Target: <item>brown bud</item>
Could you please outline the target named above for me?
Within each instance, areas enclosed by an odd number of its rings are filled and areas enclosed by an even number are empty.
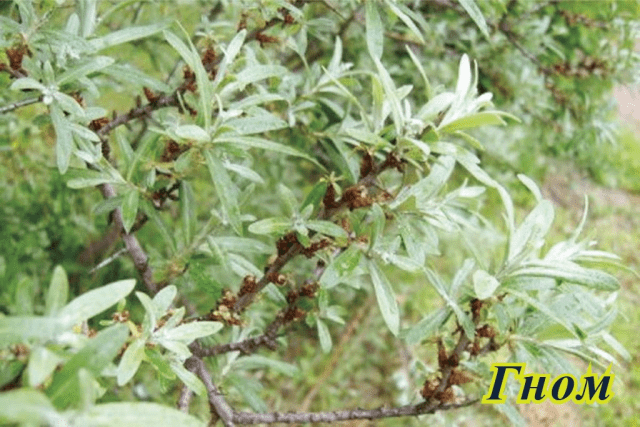
[[[435,380],[431,381],[430,380],[426,380],[421,392],[422,397],[427,401],[431,399],[439,385],[439,381]]]
[[[360,177],[361,179],[365,177],[370,174],[373,170],[374,165],[373,161],[373,157],[372,157],[370,152],[366,150],[361,160],[360,171]]]
[[[323,202],[326,209],[332,209],[338,206],[338,204],[335,199],[336,195],[336,192],[333,183],[329,182],[327,186],[327,189],[323,199]]]
[[[476,329],[476,332],[479,337],[488,338],[494,338],[497,334],[494,328],[487,324],[483,325],[483,326]]]
[[[449,378],[449,383],[453,385],[458,385],[468,383],[472,381],[472,378],[471,378],[464,373],[456,369],[454,369],[451,373],[451,374]]]
[[[242,297],[243,295],[256,293],[255,292],[257,291],[257,286],[256,277],[252,275],[248,275],[244,277],[242,286],[238,294],[238,297]]]

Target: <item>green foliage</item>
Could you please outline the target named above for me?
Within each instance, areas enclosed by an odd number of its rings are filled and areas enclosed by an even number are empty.
[[[306,410],[327,375],[316,372],[328,357],[333,370],[345,369],[345,390],[360,390],[377,370],[351,356],[377,358],[367,348],[381,351],[379,384],[397,383],[393,391],[380,385],[384,401],[415,408],[415,415],[463,405],[484,392],[491,377],[487,357],[528,363],[544,373],[575,372],[573,356],[603,369],[631,356],[608,330],[617,325],[616,295],[621,286],[610,270],[626,263],[582,235],[588,209],[572,236],[559,241],[552,233],[556,211],[532,179],[513,171],[536,174],[549,157],[569,158],[594,172],[616,157],[597,155],[615,138],[607,102],[613,83],[630,80],[639,58],[632,51],[639,8],[627,2],[439,1],[258,2],[239,1],[186,5],[133,1],[16,1],[0,5],[0,44],[6,55],[0,59],[0,182],[3,195],[0,264],[0,423],[14,425],[203,425],[208,418],[229,424],[243,407],[265,415],[276,410]],[[363,406],[337,391],[316,406],[323,410],[342,409],[342,403]],[[512,406],[495,409],[516,424],[523,419]],[[527,199],[527,213],[511,198],[514,190]],[[366,346],[348,340],[355,333],[366,335]],[[188,416],[191,394],[197,403]],[[118,258],[126,251],[133,261]]]

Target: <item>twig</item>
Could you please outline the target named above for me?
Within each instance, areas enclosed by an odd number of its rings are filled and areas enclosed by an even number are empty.
[[[199,345],[192,345],[190,348],[194,355],[201,357],[209,357],[233,351],[239,351],[245,354],[249,354],[254,352],[261,347],[266,347],[274,351],[277,345],[276,339],[280,328],[296,320],[296,310],[301,291],[308,283],[313,283],[312,281],[308,281],[293,292],[298,294],[293,298],[288,298],[288,304],[280,310],[273,321],[265,328],[265,332],[259,336],[246,339],[241,341],[203,348]],[[325,270],[326,266],[316,270],[315,275],[317,281]],[[209,317],[204,315],[202,320],[206,320]]]
[[[458,367],[451,364],[449,364],[441,369],[441,378],[440,383],[437,389],[436,388],[436,393],[441,393],[451,386],[450,382],[451,376],[455,368]],[[463,353],[471,342],[463,330],[461,328],[460,333],[460,337],[452,355],[450,357],[454,355],[459,361],[461,358]]]
[[[42,96],[33,98],[29,98],[9,104],[0,108],[0,114],[7,113],[22,107],[37,103],[42,101]]]
[[[180,394],[177,405],[177,408],[181,411],[185,413],[189,413],[189,408],[193,393],[186,385],[183,385]]]
[[[296,256],[301,253],[304,248],[297,240],[289,249],[289,250],[280,256],[278,256],[258,282],[255,291],[244,295],[238,299],[234,307],[234,312],[239,313],[251,303],[257,294],[270,282],[269,278],[279,273],[282,268],[292,259]],[[392,167],[388,157],[385,161],[378,164],[371,168],[368,174],[360,179],[355,185],[345,190],[345,194],[350,189],[355,189],[359,188],[368,189],[374,187],[377,175],[387,168]],[[347,202],[344,198],[337,202],[336,206],[328,207],[324,206],[320,211],[316,217],[320,220],[327,220],[347,206]]]
[[[134,234],[123,234],[122,237],[127,251],[130,255],[134,263],[135,268],[141,274],[143,282],[150,292],[155,293],[158,291],[158,286],[153,279],[152,271],[148,264],[148,257],[141,246]],[[105,199],[111,198],[116,196],[115,189],[109,184],[101,184],[100,189]],[[115,208],[113,217],[116,225],[119,229],[124,230],[124,225],[122,215],[120,208]]]
[[[207,390],[209,402],[211,405],[213,410],[211,424],[215,423],[219,417],[222,421],[225,427],[231,427],[235,426],[234,421],[234,412],[217,388],[213,382],[212,378],[205,365],[202,359],[195,357],[191,357],[184,363],[188,370],[192,370],[203,382]]]
[[[129,112],[121,114],[117,116],[102,127],[96,132],[100,136],[105,136],[114,129],[119,126],[137,118],[148,116],[152,112],[156,109],[178,105],[178,100],[177,91],[174,93],[160,97],[156,100],[147,104],[130,110]]]
[[[201,357],[209,357],[233,351],[239,351],[245,354],[249,354],[255,352],[258,348],[263,347],[274,349],[276,345],[277,332],[283,323],[281,319],[276,318],[267,328],[264,334],[251,338],[236,342],[224,344],[206,348],[199,347],[191,349],[194,355]]]
[[[332,423],[339,421],[363,419],[370,419],[368,420],[406,416],[414,416],[433,413],[440,410],[446,410],[459,408],[469,406],[478,402],[478,399],[471,399],[458,403],[438,403],[411,405],[393,408],[361,409],[342,410],[326,412],[290,413],[283,413],[279,412],[254,414],[256,413],[240,412],[234,413],[233,420],[239,424],[279,423],[297,423],[320,422]]]
[[[89,271],[89,275],[109,264],[127,252],[127,248],[123,248],[118,251],[112,255],[101,262]]]

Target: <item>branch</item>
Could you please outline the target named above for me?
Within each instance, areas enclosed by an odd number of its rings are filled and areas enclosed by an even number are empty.
[[[233,421],[239,424],[279,423],[298,423],[321,422],[329,423],[348,420],[366,419],[370,420],[406,416],[414,416],[434,413],[435,411],[454,409],[469,406],[478,402],[479,399],[470,399],[457,403],[439,403],[411,405],[393,408],[380,408],[367,410],[363,409],[356,409],[325,412],[293,413],[284,413],[278,412],[254,414],[256,413],[240,412],[234,412]]]
[[[177,408],[181,411],[185,413],[189,413],[189,408],[193,393],[186,385],[183,385],[180,394],[177,405]]]
[[[378,175],[387,168],[396,167],[401,163],[393,153],[389,153],[387,157],[384,161],[372,166],[356,184],[346,189],[343,194],[343,197],[332,206],[324,206],[317,215],[317,219],[322,220],[327,220],[346,207],[355,208],[351,203],[351,198],[344,195],[350,194],[355,197],[359,197],[358,195],[361,189],[365,191],[375,186],[375,182]],[[270,278],[278,274],[283,267],[292,259],[303,251],[304,247],[297,241],[283,254],[278,256],[258,282],[254,291],[241,296],[234,305],[233,311],[239,313],[251,303],[257,294],[270,282]],[[312,232],[309,237],[313,236]]]
[[[200,357],[209,357],[234,351],[239,351],[245,354],[249,354],[254,352],[261,347],[266,347],[271,349],[275,349],[276,345],[277,332],[283,324],[282,319],[276,318],[267,328],[264,334],[251,338],[236,342],[224,344],[206,348],[199,347],[191,348],[194,355]]]
[[[276,339],[280,328],[300,318],[305,313],[298,308],[298,303],[301,297],[313,298],[317,289],[317,283],[309,280],[303,284],[292,290],[288,293],[287,298],[288,304],[278,312],[275,318],[266,328],[264,333],[256,337],[246,339],[241,341],[203,348],[199,345],[192,344],[190,348],[193,354],[200,357],[209,357],[233,351],[239,351],[246,355],[254,352],[261,347],[266,347],[274,351],[277,345]],[[327,267],[325,266],[316,269],[314,273],[317,281]],[[210,315],[202,316],[202,320],[210,320]]]
[[[105,136],[118,126],[125,124],[132,120],[139,118],[148,116],[154,111],[161,108],[176,106],[180,106],[179,95],[187,91],[189,84],[195,82],[195,76],[188,81],[186,81],[170,94],[161,96],[145,105],[139,106],[130,110],[126,113],[118,115],[99,129],[96,133],[101,137]],[[251,31],[245,38],[246,42],[259,39],[262,32],[271,27],[284,21],[279,18],[273,18],[265,24],[262,28]],[[222,57],[218,57],[205,67],[206,71],[209,72],[222,61]]]
[[[117,127],[137,118],[148,116],[155,110],[161,108],[179,105],[178,98],[178,91],[176,91],[171,94],[162,96],[153,102],[147,104],[130,110],[129,112],[121,114],[117,116],[99,129],[96,133],[100,136],[104,136]]]
[[[133,260],[136,270],[141,274],[143,282],[149,291],[155,294],[158,290],[158,286],[153,279],[152,271],[148,264],[148,257],[135,236],[132,234],[123,234],[122,237],[127,251]],[[109,184],[101,184],[100,189],[105,199],[111,198],[116,196],[115,189]],[[124,225],[122,215],[120,208],[115,208],[113,217],[115,223],[119,230],[124,230]]]
[[[211,425],[217,422],[218,418],[221,419],[225,427],[231,427],[235,426],[234,421],[234,412],[217,388],[213,383],[210,373],[208,372],[202,359],[195,357],[190,357],[185,363],[186,368],[196,373],[203,382],[207,390],[209,402],[213,409],[212,416]]]
[[[0,107],[0,114],[7,113],[22,107],[37,103],[42,101],[42,96],[33,98],[29,98],[19,101]]]

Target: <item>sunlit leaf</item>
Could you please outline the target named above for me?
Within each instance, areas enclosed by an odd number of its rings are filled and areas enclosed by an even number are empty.
[[[98,375],[113,359],[117,355],[129,334],[129,330],[125,325],[117,324],[100,332],[85,345],[82,349],[66,362],[63,368],[55,374],[52,384],[46,390],[47,394],[56,407],[65,408],[80,401],[80,390],[77,373],[82,368],[94,375]]]
[[[90,40],[90,44],[97,50],[100,50],[120,44],[139,39],[148,37],[156,33],[161,31],[169,25],[166,21],[145,26],[131,27],[109,33],[104,36]]]
[[[54,315],[67,303],[69,287],[67,275],[62,266],[58,265],[54,269],[52,277],[46,294],[45,311],[45,315]]]
[[[140,337],[129,344],[122,357],[118,366],[117,375],[117,382],[120,387],[125,384],[134,376],[144,357],[144,352],[145,340]]]
[[[317,319],[316,324],[317,322],[317,328],[319,340],[321,348],[324,353],[330,353],[332,346],[332,340],[327,326],[321,319]]]
[[[398,335],[399,329],[399,308],[391,285],[385,275],[374,261],[368,261],[368,268],[374,287],[376,298],[384,320],[390,330],[394,335]]]
[[[234,230],[237,234],[241,234],[241,229],[240,214],[237,197],[237,190],[228,175],[221,161],[214,153],[209,150],[205,150],[204,153],[208,168],[218,197],[228,220]]]
[[[475,0],[457,0],[460,4],[465,10],[469,15],[481,31],[484,36],[489,40],[489,36],[488,27],[486,21],[477,5]]]
[[[135,285],[135,279],[129,279],[127,280],[121,280],[89,291],[79,296],[74,299],[61,309],[58,315],[62,322],[70,326],[77,324],[94,316],[114,305],[120,300],[128,295],[133,289]]]

